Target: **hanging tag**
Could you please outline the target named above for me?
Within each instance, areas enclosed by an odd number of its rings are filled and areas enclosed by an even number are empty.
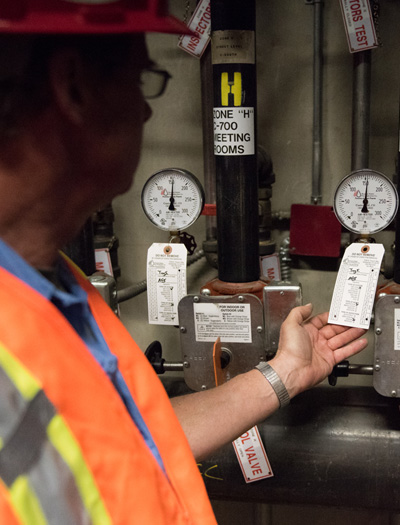
[[[341,8],[350,52],[352,53],[362,51],[373,48],[378,47],[378,42],[369,0],[340,0]]]
[[[255,426],[243,434],[233,442],[234,449],[246,483],[249,483],[274,476],[257,427]]]
[[[114,276],[113,271],[111,259],[110,252],[108,248],[100,248],[95,250],[95,257],[96,271],[101,271],[106,273],[109,275]]]
[[[182,297],[186,296],[186,272],[187,252],[186,247],[182,244],[169,244],[155,243],[148,249],[147,264],[147,287],[148,309],[148,318],[150,324],[174,325],[179,325],[178,314],[178,304]]]
[[[232,443],[241,469],[246,483],[249,483],[274,476],[263,444],[257,426],[255,426],[243,434]],[[222,351],[221,339],[218,336],[213,348],[213,360],[214,374],[216,386],[223,384],[229,379],[229,372],[223,369],[221,361]]]
[[[384,246],[381,244],[371,244],[353,243],[345,251],[336,281],[330,308],[328,322],[345,326],[356,327],[367,329],[369,328],[381,263],[384,255]]]
[[[210,0],[200,0],[196,7],[194,12],[188,24],[189,29],[193,31],[194,35],[182,35],[179,40],[178,47],[179,47],[196,58],[200,58],[207,46],[210,40],[211,28],[211,15]]]

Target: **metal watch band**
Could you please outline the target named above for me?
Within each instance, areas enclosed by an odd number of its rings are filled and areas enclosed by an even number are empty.
[[[278,375],[272,367],[266,362],[261,362],[256,367],[264,376],[270,384],[277,396],[280,404],[280,408],[287,406],[290,402],[290,397],[288,392],[284,384]]]

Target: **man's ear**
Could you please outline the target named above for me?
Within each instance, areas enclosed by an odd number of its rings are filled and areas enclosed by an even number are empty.
[[[89,85],[87,72],[82,59],[78,51],[72,48],[67,48],[55,52],[50,59],[49,68],[49,81],[55,104],[62,113],[75,124],[82,124],[86,110],[91,98],[91,91]]]

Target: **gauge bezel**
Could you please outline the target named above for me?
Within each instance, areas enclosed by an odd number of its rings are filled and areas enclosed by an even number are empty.
[[[399,196],[395,185],[387,176],[382,173],[375,170],[367,169],[360,169],[350,173],[343,178],[339,184],[335,192],[333,207],[335,215],[342,226],[351,232],[361,235],[371,235],[380,232],[389,226],[395,218],[399,207]],[[373,176],[381,178],[392,188],[395,199],[395,205],[394,210],[385,221],[384,225],[378,228],[373,229],[369,231],[365,231],[350,227],[339,211],[337,203],[339,195],[339,193],[345,184],[347,184],[350,178],[364,176],[370,177]]]
[[[146,216],[150,221],[153,224],[158,228],[164,231],[182,231],[190,227],[198,218],[201,214],[203,210],[205,202],[205,194],[204,189],[198,178],[192,173],[187,170],[180,168],[165,168],[154,173],[148,178],[143,187],[141,195],[141,202],[142,208]],[[151,184],[153,184],[155,179],[173,175],[189,179],[197,193],[197,197],[199,201],[199,205],[188,223],[182,227],[178,227],[173,230],[171,230],[170,226],[164,226],[157,221],[152,213],[149,212],[146,200],[148,190]]]

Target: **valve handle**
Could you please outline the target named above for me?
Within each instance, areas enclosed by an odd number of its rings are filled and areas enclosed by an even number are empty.
[[[344,360],[333,367],[333,369],[331,373],[328,377],[328,381],[331,386],[336,386],[338,376],[339,377],[348,377],[349,373],[349,361],[345,360]]]
[[[162,347],[160,341],[154,341],[146,348],[145,355],[154,369],[157,374],[164,374],[165,372],[164,365],[165,359],[162,358]]]

